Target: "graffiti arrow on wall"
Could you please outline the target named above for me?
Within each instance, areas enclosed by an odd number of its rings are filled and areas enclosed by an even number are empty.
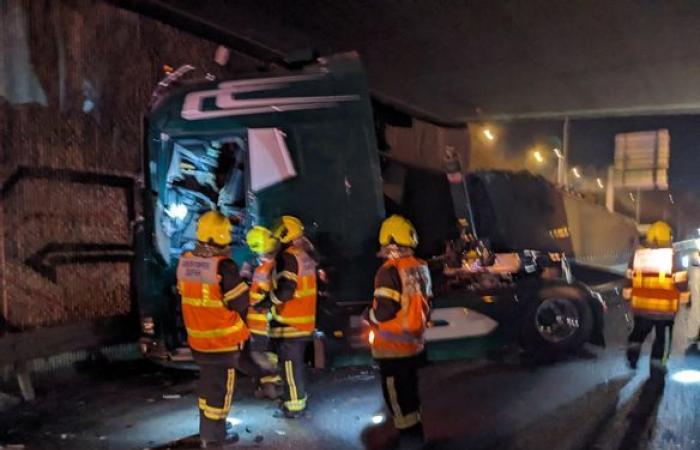
[[[131,262],[134,254],[133,249],[130,245],[117,243],[49,243],[25,260],[25,264],[43,276],[56,283],[57,279],[56,267],[60,265],[81,264]]]

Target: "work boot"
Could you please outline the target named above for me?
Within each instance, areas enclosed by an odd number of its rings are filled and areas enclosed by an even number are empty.
[[[292,411],[282,406],[273,414],[273,417],[278,418],[295,419],[300,418],[305,416],[305,410],[296,411]]]
[[[279,399],[282,395],[282,387],[275,383],[261,383],[257,388],[254,393],[256,398],[265,398],[273,400]]]
[[[650,364],[650,377],[656,379],[660,379],[660,380],[664,379],[668,371],[666,365],[663,361],[655,359],[651,359]]]
[[[209,441],[202,439],[200,447],[203,449],[212,450],[227,450],[233,447],[239,440],[239,435],[235,432],[227,432],[227,435],[225,439],[221,441]]]
[[[400,442],[402,446],[408,449],[417,448],[415,449],[421,448],[425,442],[424,434],[422,425],[423,424],[419,423],[409,428],[405,429],[399,431],[400,437]]]
[[[400,436],[395,427],[389,422],[384,422],[384,423],[368,427],[363,430],[360,438],[366,450],[388,450],[398,448]]]

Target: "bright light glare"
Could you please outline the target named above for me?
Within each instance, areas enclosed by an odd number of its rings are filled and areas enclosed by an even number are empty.
[[[673,195],[669,193],[669,201],[672,205],[673,204],[675,203]]]
[[[562,159],[563,157],[563,156],[560,149],[558,148],[554,148],[553,151],[555,155],[558,159]]]
[[[681,257],[681,263],[684,268],[688,268],[689,264],[689,256],[687,255]]]
[[[600,189],[603,189],[604,187],[604,185],[601,179],[602,178],[597,178],[596,181],[597,184]]]
[[[634,270],[644,273],[644,272],[655,273],[664,273],[668,274],[672,273],[673,263],[673,249],[669,248],[658,248],[656,249],[641,249],[635,252],[635,255],[633,264]]]
[[[700,371],[695,370],[691,370],[682,370],[674,373],[671,377],[672,380],[681,383],[685,384],[696,383],[700,383]]]
[[[170,217],[181,220],[185,218],[188,212],[188,210],[186,206],[182,204],[177,203],[173,203],[167,208],[166,212]]]
[[[374,343],[375,337],[375,335],[373,330],[370,330],[368,336],[368,341],[370,345]]]
[[[374,415],[372,418],[372,423],[375,424],[381,424],[384,420],[385,419],[383,415],[379,414],[380,415]]]
[[[533,155],[535,159],[538,163],[543,163],[544,161],[544,159],[541,152],[539,151],[535,151],[533,154]]]
[[[489,128],[485,128],[483,131],[484,136],[490,141],[492,141],[496,138],[495,137],[493,133]]]
[[[241,424],[242,423],[240,419],[234,417],[230,417],[225,420],[232,426],[236,426]]]
[[[581,174],[578,168],[577,167],[573,167],[572,170],[573,175],[577,178],[581,178]]]

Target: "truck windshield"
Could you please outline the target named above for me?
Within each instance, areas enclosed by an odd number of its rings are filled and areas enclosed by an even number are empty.
[[[184,251],[193,249],[196,242],[196,223],[201,213],[213,209],[218,209],[231,218],[242,223],[247,220],[246,205],[246,142],[241,136],[231,136],[215,140],[181,139],[172,141],[172,155],[167,173],[165,201],[157,205],[155,229],[159,252],[166,261],[173,261]],[[243,227],[235,227],[233,247],[241,246],[244,242]]]

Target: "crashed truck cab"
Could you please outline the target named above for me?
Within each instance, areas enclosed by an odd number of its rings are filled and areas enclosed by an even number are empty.
[[[153,359],[181,364],[190,361],[175,285],[175,269],[181,253],[194,248],[197,219],[203,213],[216,207],[236,223],[231,254],[239,266],[254,259],[245,246],[245,234],[253,225],[269,225],[282,214],[292,214],[304,221],[307,235],[319,251],[326,282],[320,286],[317,310],[317,333],[310,351],[317,366],[329,365],[331,355],[348,355],[367,346],[368,331],[359,317],[372,299],[373,276],[380,262],[376,256],[378,228],[388,213],[403,213],[415,222],[422,242],[418,255],[430,262],[436,291],[434,325],[427,337],[437,342],[491,335],[502,323],[537,336],[524,338],[553,348],[579,346],[601,329],[601,304],[586,287],[561,279],[547,280],[541,276],[547,264],[518,248],[493,260],[488,268],[464,273],[461,262],[450,269],[446,261],[446,249],[455,238],[456,224],[463,214],[462,201],[469,203],[465,182],[462,197],[457,196],[443,169],[414,167],[384,151],[390,138],[388,129],[407,125],[384,111],[373,110],[361,65],[355,53],[324,58],[296,73],[267,74],[235,80],[186,83],[178,78],[191,69],[186,66],[158,86],[147,122],[144,165],[144,231],[137,247],[143,269],[137,282],[144,354]],[[565,329],[567,339],[548,342],[546,333],[537,333],[538,327]],[[541,315],[547,316],[548,325],[536,322]]]
[[[203,212],[216,208],[236,222],[231,255],[240,266],[253,258],[245,246],[245,232],[255,224],[270,225],[279,215],[290,214],[302,219],[308,235],[321,252],[330,283],[322,286],[318,303],[318,323],[321,332],[341,338],[344,334],[344,321],[371,298],[372,276],[377,266],[375,241],[378,228],[384,216],[380,170],[369,98],[364,76],[356,56],[346,55],[329,59],[298,72],[231,81],[213,81],[202,83],[175,83],[162,98],[157,98],[148,117],[145,167],[146,189],[144,202],[145,220],[144,241],[141,249],[146,268],[139,295],[143,333],[142,348],[150,357],[176,360],[189,358],[175,290],[175,268],[180,254],[194,248],[197,219]]]

